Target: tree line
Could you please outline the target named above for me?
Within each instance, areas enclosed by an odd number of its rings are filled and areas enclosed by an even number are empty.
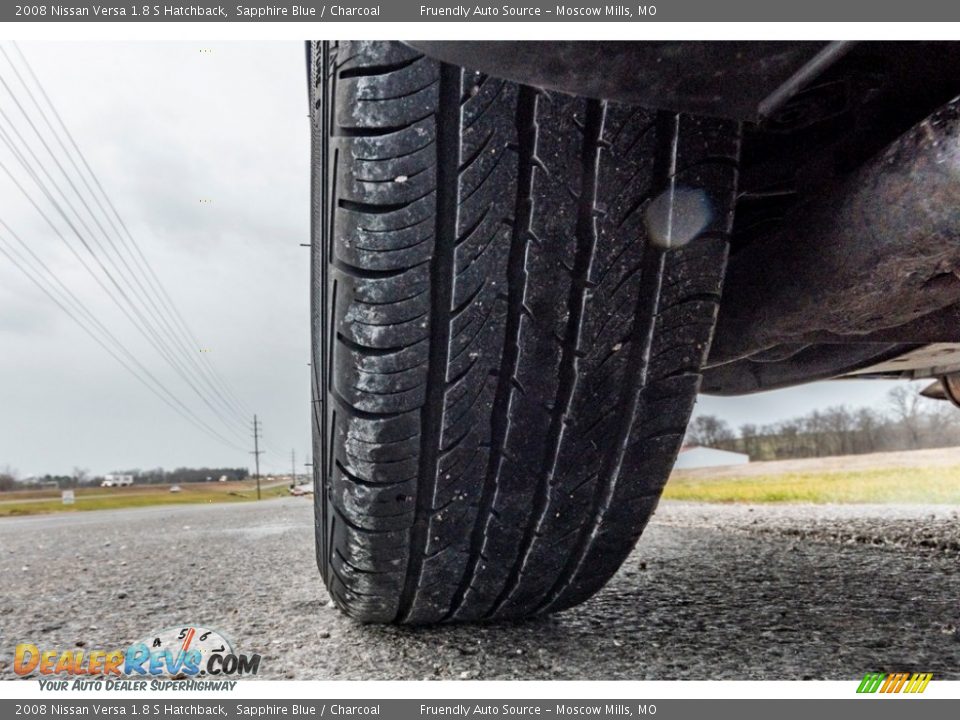
[[[135,484],[177,484],[201,482],[215,482],[224,476],[231,481],[245,480],[250,475],[246,468],[205,468],[179,468],[172,470],[158,468],[147,470],[138,469],[114,471],[111,475],[133,475]],[[32,489],[56,486],[60,488],[69,488],[99,486],[106,477],[100,475],[94,475],[84,468],[74,468],[71,474],[48,474],[23,479],[19,479],[16,471],[9,467],[0,468],[0,492],[18,489]]]
[[[927,399],[919,395],[915,388],[899,385],[888,393],[886,407],[880,410],[864,407],[834,406],[791,419],[764,425],[745,423],[735,429],[722,419],[713,415],[698,415],[690,424],[684,443],[747,453],[752,460],[767,460],[818,457],[953,446],[960,445],[960,410],[946,402]]]
[[[159,468],[148,470],[137,469],[116,471],[112,475],[132,475],[137,484],[174,484],[217,481],[225,475],[230,481],[247,479],[249,473],[246,468],[179,468],[169,471]]]

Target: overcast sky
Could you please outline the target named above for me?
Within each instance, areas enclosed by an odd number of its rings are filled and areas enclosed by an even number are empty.
[[[287,469],[295,447],[302,465],[309,450],[308,250],[298,245],[309,240],[309,136],[303,44],[24,43],[23,50],[136,239],[222,375],[261,418],[270,452],[264,458],[267,468]],[[195,430],[127,373],[0,255],[0,468],[8,464],[22,473],[69,472],[76,465],[101,474],[112,469],[212,465],[247,466],[252,458]],[[30,244],[143,361],[187,403],[209,417],[205,407],[141,338],[19,192],[0,173],[0,217]],[[0,55],[0,75],[12,85],[15,75]],[[0,85],[0,106],[17,119],[6,93]],[[0,146],[0,161],[12,167],[10,152]]]
[[[294,447],[301,465],[309,453],[308,249],[309,207],[309,136],[303,44],[31,43],[20,45],[140,246],[222,374],[263,421],[268,450],[265,469],[286,471]],[[23,475],[70,472],[78,466],[99,474],[116,469],[191,466],[250,466],[250,455],[208,437],[168,408],[114,361],[4,257],[0,256],[0,468],[10,466]],[[217,421],[121,314],[22,195],[0,173],[0,215],[159,378],[214,425]],[[719,414],[735,426],[745,422],[766,423],[840,403],[881,407],[890,383],[844,382],[736,398],[701,398],[696,411]],[[16,82],[10,66],[0,55],[0,74],[9,84]],[[0,85],[0,106],[18,120],[5,91]],[[13,168],[12,155],[0,146],[0,162]]]

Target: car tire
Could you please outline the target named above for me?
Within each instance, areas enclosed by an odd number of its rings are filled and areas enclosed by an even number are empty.
[[[728,245],[739,148],[739,124],[547,92],[435,61],[395,41],[310,44],[313,145],[312,296],[317,561],[332,600],[348,615],[361,621],[417,624],[521,617],[568,608],[587,599],[607,582],[630,552],[653,512],[684,436],[715,322]]]

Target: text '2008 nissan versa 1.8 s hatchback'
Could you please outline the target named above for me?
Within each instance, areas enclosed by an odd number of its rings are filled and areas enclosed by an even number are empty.
[[[616,572],[653,513],[678,451],[697,393],[741,394],[834,377],[932,378],[927,394],[956,400],[960,386],[960,43],[674,42],[320,42],[307,45],[313,140],[312,308],[317,552],[320,569],[334,601],[351,617],[370,622],[431,623],[524,617],[568,608],[590,597]]]

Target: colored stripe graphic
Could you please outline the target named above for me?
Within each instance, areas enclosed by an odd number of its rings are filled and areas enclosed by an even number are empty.
[[[911,678],[911,680],[904,692],[911,693],[922,693],[932,678],[932,673],[915,673]]]
[[[904,693],[916,694],[923,693],[932,678],[932,673],[894,673],[890,674],[880,673],[866,673],[856,691],[858,693],[879,693],[883,694]]]
[[[875,693],[878,689],[886,676],[884,673],[866,673],[860,685],[857,690],[857,693]]]

